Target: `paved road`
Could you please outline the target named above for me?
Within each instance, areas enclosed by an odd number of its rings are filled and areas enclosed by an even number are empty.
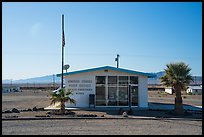
[[[2,135],[15,135],[19,134],[24,135],[59,135],[63,134],[68,135],[70,134],[75,135],[132,135],[202,135],[202,121],[180,120],[152,120],[130,119],[66,119],[62,120],[22,120],[2,121]]]

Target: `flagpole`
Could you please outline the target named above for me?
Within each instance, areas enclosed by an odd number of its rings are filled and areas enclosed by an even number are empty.
[[[62,13],[62,71],[61,84],[61,88],[63,88],[63,73],[64,59],[64,40],[63,42],[64,38],[64,16]]]

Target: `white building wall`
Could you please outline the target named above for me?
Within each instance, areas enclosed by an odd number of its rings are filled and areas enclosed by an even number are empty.
[[[173,94],[172,89],[171,87],[166,87],[165,90],[165,92],[169,94]]]
[[[147,78],[143,77],[139,77],[139,83],[138,87],[139,91],[138,95],[139,97],[139,102],[138,103],[139,107],[143,108],[147,108],[148,106],[148,91],[146,90],[148,90],[147,86],[148,86]]]
[[[95,94],[95,76],[93,75],[80,75],[82,76],[77,76],[73,77],[65,78],[65,85],[66,89],[71,89],[73,91],[73,95],[71,96],[70,97],[74,99],[76,101],[76,105],[68,103],[66,103],[66,107],[89,107],[89,94]]]
[[[98,76],[137,76],[135,75],[130,75],[129,73],[125,73],[121,72],[119,73],[115,71],[109,70],[105,72],[106,71],[102,70],[100,71],[90,72],[75,74],[76,75],[66,76],[65,79],[65,85],[66,89],[70,89],[73,91],[73,95],[69,96],[72,98],[76,100],[76,105],[68,103],[65,104],[67,108],[68,107],[89,107],[89,94],[95,94],[95,77]],[[142,76],[138,76],[138,107],[147,108],[148,106],[148,96],[147,85],[148,85],[147,81],[147,77]],[[86,83],[87,82],[89,83]]]
[[[198,94],[202,94],[202,86],[198,87],[200,86],[194,86],[196,87],[191,86],[193,87],[189,87],[186,91],[187,93]]]

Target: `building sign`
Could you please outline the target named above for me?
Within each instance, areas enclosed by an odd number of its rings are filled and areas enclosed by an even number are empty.
[[[68,80],[68,86],[70,90],[71,88],[71,90],[76,92],[76,94],[85,94],[82,92],[90,91],[94,90],[92,89],[93,85],[92,87],[93,81],[91,80]],[[80,92],[77,92],[78,91]]]

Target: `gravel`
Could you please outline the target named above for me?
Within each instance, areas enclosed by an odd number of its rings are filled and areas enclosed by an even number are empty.
[[[202,121],[174,120],[151,120],[129,119],[65,119],[61,120],[24,120],[2,121],[2,134],[5,135],[70,135],[126,135],[202,135]]]

